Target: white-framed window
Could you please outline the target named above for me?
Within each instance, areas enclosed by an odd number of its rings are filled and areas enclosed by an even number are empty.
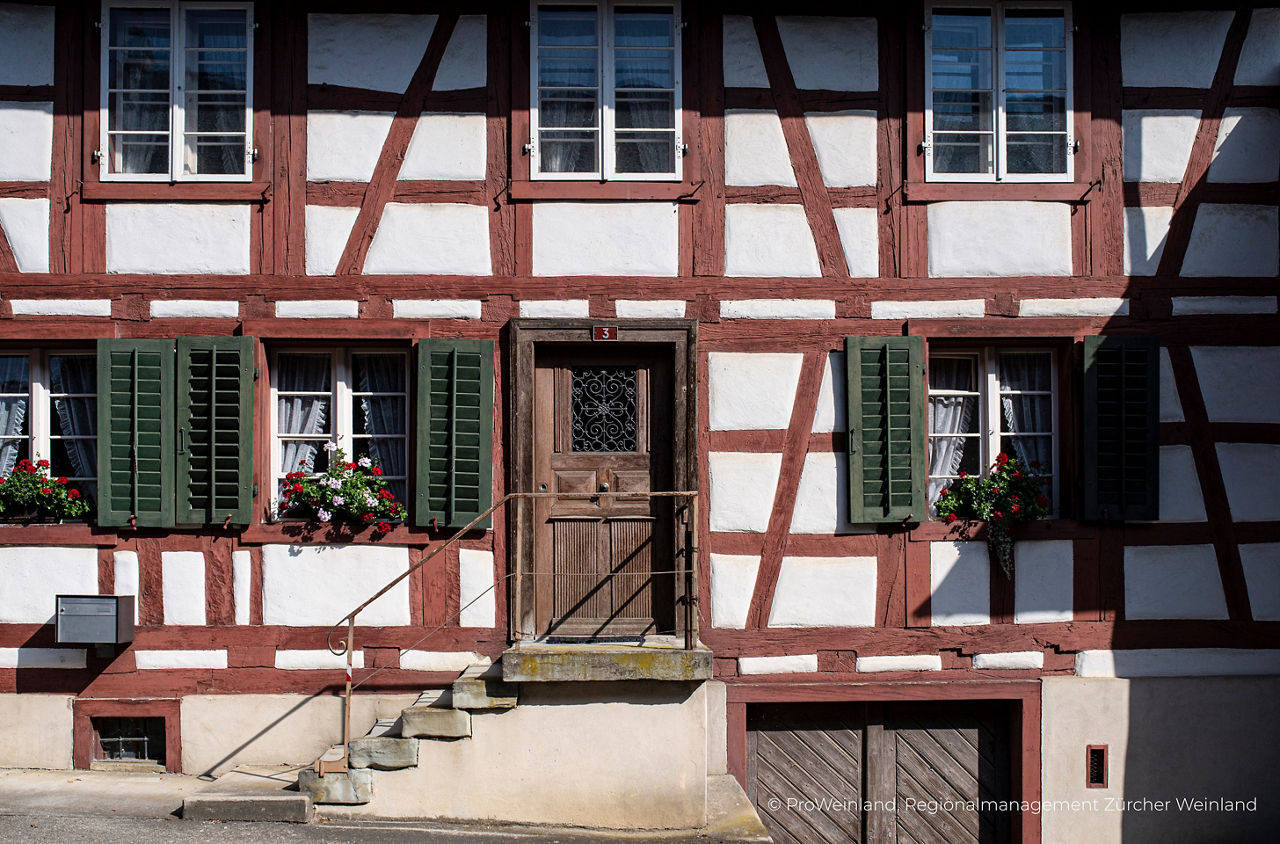
[[[1071,8],[1069,4],[1032,2],[931,2],[927,9],[926,36],[925,170],[928,180],[963,182],[1072,182],[1076,144],[1073,125],[1072,77],[1073,71]]]
[[[96,355],[91,352],[50,350],[25,352],[0,351],[0,475],[9,476],[21,459],[50,461],[49,476],[67,478],[68,484],[92,500],[96,500],[97,456]]]
[[[389,489],[399,502],[407,502],[409,407],[409,358],[407,350],[359,348],[338,350],[279,349],[271,355],[271,428],[273,432],[271,462],[274,475],[272,507],[276,506],[284,475],[298,470],[318,475],[329,467],[330,453],[323,447],[330,441],[343,450],[350,462],[369,456],[382,470]]]
[[[636,0],[632,2],[542,3],[532,0],[531,11],[530,157],[532,179],[678,180],[682,177],[681,26],[678,3]]]
[[[130,0],[120,3],[107,1],[103,3],[101,27],[101,134],[98,155],[101,179],[123,181],[248,181],[252,174],[253,3],[217,2],[162,2],[158,0]]]
[[[1045,493],[1055,505],[1058,499],[1058,393],[1054,351],[1046,349],[1027,349],[1012,347],[986,347],[977,349],[931,352],[928,357],[929,502],[932,507],[940,492],[963,473],[982,476],[1001,452],[1018,459],[1023,467],[1046,478]]]

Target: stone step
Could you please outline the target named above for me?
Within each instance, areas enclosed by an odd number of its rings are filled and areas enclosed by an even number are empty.
[[[401,736],[400,719],[378,719],[366,736],[351,741],[349,751],[349,767],[354,768],[370,768],[378,770],[397,770],[416,766],[418,757],[418,741],[413,738],[405,738]]]
[[[316,804],[360,805],[370,802],[372,795],[372,770],[368,768],[353,768],[345,772],[331,772],[322,777],[317,774],[312,767],[300,770],[297,780],[299,791],[308,796]]]
[[[296,790],[297,769],[289,766],[241,766],[223,775],[209,785],[186,798],[183,803],[183,819],[198,821],[251,821],[308,823],[313,813],[313,801],[310,794]]]
[[[405,738],[465,738],[471,736],[471,714],[465,710],[453,708],[452,691],[429,690],[422,693],[413,705],[403,710],[401,716],[401,735]]]
[[[518,702],[518,687],[504,682],[502,678],[502,669],[500,664],[474,664],[466,669],[454,682],[452,687],[454,708],[468,710],[502,710],[514,708]]]

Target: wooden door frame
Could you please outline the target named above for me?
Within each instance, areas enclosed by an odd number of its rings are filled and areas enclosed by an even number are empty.
[[[572,346],[588,346],[595,342],[606,348],[624,345],[665,346],[671,350],[673,396],[671,485],[674,490],[694,490],[697,477],[697,322],[685,319],[517,319],[510,322],[508,352],[510,425],[508,433],[508,489],[515,492],[531,492],[534,480],[534,380],[537,349],[562,349]],[[525,501],[515,501],[506,520],[509,529],[510,569],[515,573],[510,590],[509,636],[513,640],[536,638],[533,508]],[[684,634],[684,578],[679,578],[675,589],[677,637]],[[593,341],[593,329],[600,326],[612,327],[618,340]]]

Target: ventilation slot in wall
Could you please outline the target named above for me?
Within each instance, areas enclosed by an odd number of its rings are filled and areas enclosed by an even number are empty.
[[[1088,746],[1087,751],[1087,788],[1106,788],[1108,779],[1107,746],[1101,745],[1097,746]]]

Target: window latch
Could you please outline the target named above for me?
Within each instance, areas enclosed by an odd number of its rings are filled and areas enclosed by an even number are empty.
[[[689,154],[689,145],[686,143],[681,143],[678,148],[679,148],[682,157],[687,157]]]
[[[91,152],[90,156],[90,160],[92,164],[100,164],[102,160],[102,153],[101,149],[96,149]]]
[[[922,155],[926,155],[930,154],[932,145],[930,141],[926,140],[920,142],[918,146],[918,153]]]
[[[1073,140],[1069,140],[1067,146],[1068,154],[1074,155],[1079,153],[1080,149],[1080,141],[1077,139]]]
[[[247,151],[246,155],[250,163],[255,163],[259,160],[260,156],[259,149],[255,147]]]
[[[532,154],[534,150],[534,144],[530,142],[523,145],[523,150],[525,154]]]

